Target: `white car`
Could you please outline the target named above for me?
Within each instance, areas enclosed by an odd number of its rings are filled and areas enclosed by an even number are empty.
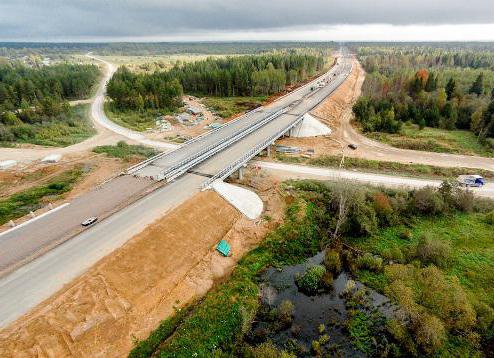
[[[478,175],[460,175],[457,179],[458,183],[463,186],[468,187],[480,187],[484,185],[485,184],[485,180],[482,176]]]
[[[95,223],[98,219],[97,217],[91,217],[89,218],[88,218],[81,223],[82,226],[86,227],[91,225]]]

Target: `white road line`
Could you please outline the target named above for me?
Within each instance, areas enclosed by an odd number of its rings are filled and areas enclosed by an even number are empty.
[[[65,203],[51,210],[31,219],[20,224],[16,226],[1,233],[0,232],[0,237],[1,237],[16,230],[20,228],[28,225],[35,221],[36,221],[48,215],[60,210],[69,205],[71,204],[69,203]]]

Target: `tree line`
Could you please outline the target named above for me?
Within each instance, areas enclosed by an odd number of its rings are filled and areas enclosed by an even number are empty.
[[[90,96],[92,88],[96,82],[99,74],[98,66],[90,65],[61,64],[34,69],[20,64],[5,64],[0,66],[0,111],[13,110],[35,106],[47,100],[59,101],[86,98]]]
[[[132,110],[155,109],[173,110],[180,106],[182,93],[185,92],[198,95],[227,97],[238,96],[268,95],[282,91],[287,84],[295,84],[313,76],[322,70],[324,66],[324,56],[289,52],[259,55],[241,56],[221,58],[209,58],[205,60],[191,63],[177,63],[170,71],[147,74],[136,74],[123,67],[118,70],[108,84],[108,94],[112,100],[113,106],[120,110]]]
[[[479,70],[435,67],[421,68],[415,71],[414,66],[409,67],[405,64],[400,64],[396,56],[391,56],[380,64],[381,55],[363,57],[362,62],[368,74],[363,87],[363,95],[354,106],[353,110],[364,131],[378,131],[392,133],[400,131],[403,122],[411,121],[422,128],[426,126],[447,129],[463,129],[470,130],[476,134],[481,141],[494,145],[494,73],[487,69]],[[457,55],[460,58],[465,54],[461,53]]]

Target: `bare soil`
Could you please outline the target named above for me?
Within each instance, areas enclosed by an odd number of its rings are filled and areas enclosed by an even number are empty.
[[[206,293],[215,283],[230,273],[239,259],[248,251],[257,245],[282,219],[283,203],[277,192],[277,186],[263,173],[247,172],[243,183],[254,187],[265,203],[265,216],[269,215],[270,220],[249,221],[214,192],[201,192],[149,227],[118,250],[103,259],[87,272],[29,313],[0,332],[0,357],[62,357],[66,356],[89,357],[120,357],[126,355],[132,347],[135,340],[144,338],[164,319],[174,313],[175,309],[194,301]],[[215,251],[215,244],[225,238],[232,246],[232,256],[224,258]]]
[[[345,125],[350,122],[352,115],[352,107],[360,95],[363,82],[365,78],[365,73],[357,61],[355,59],[353,70],[345,82],[317,107],[311,113],[312,115],[331,128],[332,132],[330,136],[326,136],[303,138],[288,137],[280,140],[277,143],[282,145],[300,147],[304,152],[310,149],[314,149],[314,156],[341,154],[342,149],[346,147],[344,132]]]

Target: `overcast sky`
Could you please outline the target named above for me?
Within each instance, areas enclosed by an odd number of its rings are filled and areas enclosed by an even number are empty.
[[[262,0],[0,0],[0,41],[128,41],[259,40],[303,40],[312,41],[333,40],[337,41],[354,40],[432,41],[447,40],[494,40],[494,0],[488,0]]]

